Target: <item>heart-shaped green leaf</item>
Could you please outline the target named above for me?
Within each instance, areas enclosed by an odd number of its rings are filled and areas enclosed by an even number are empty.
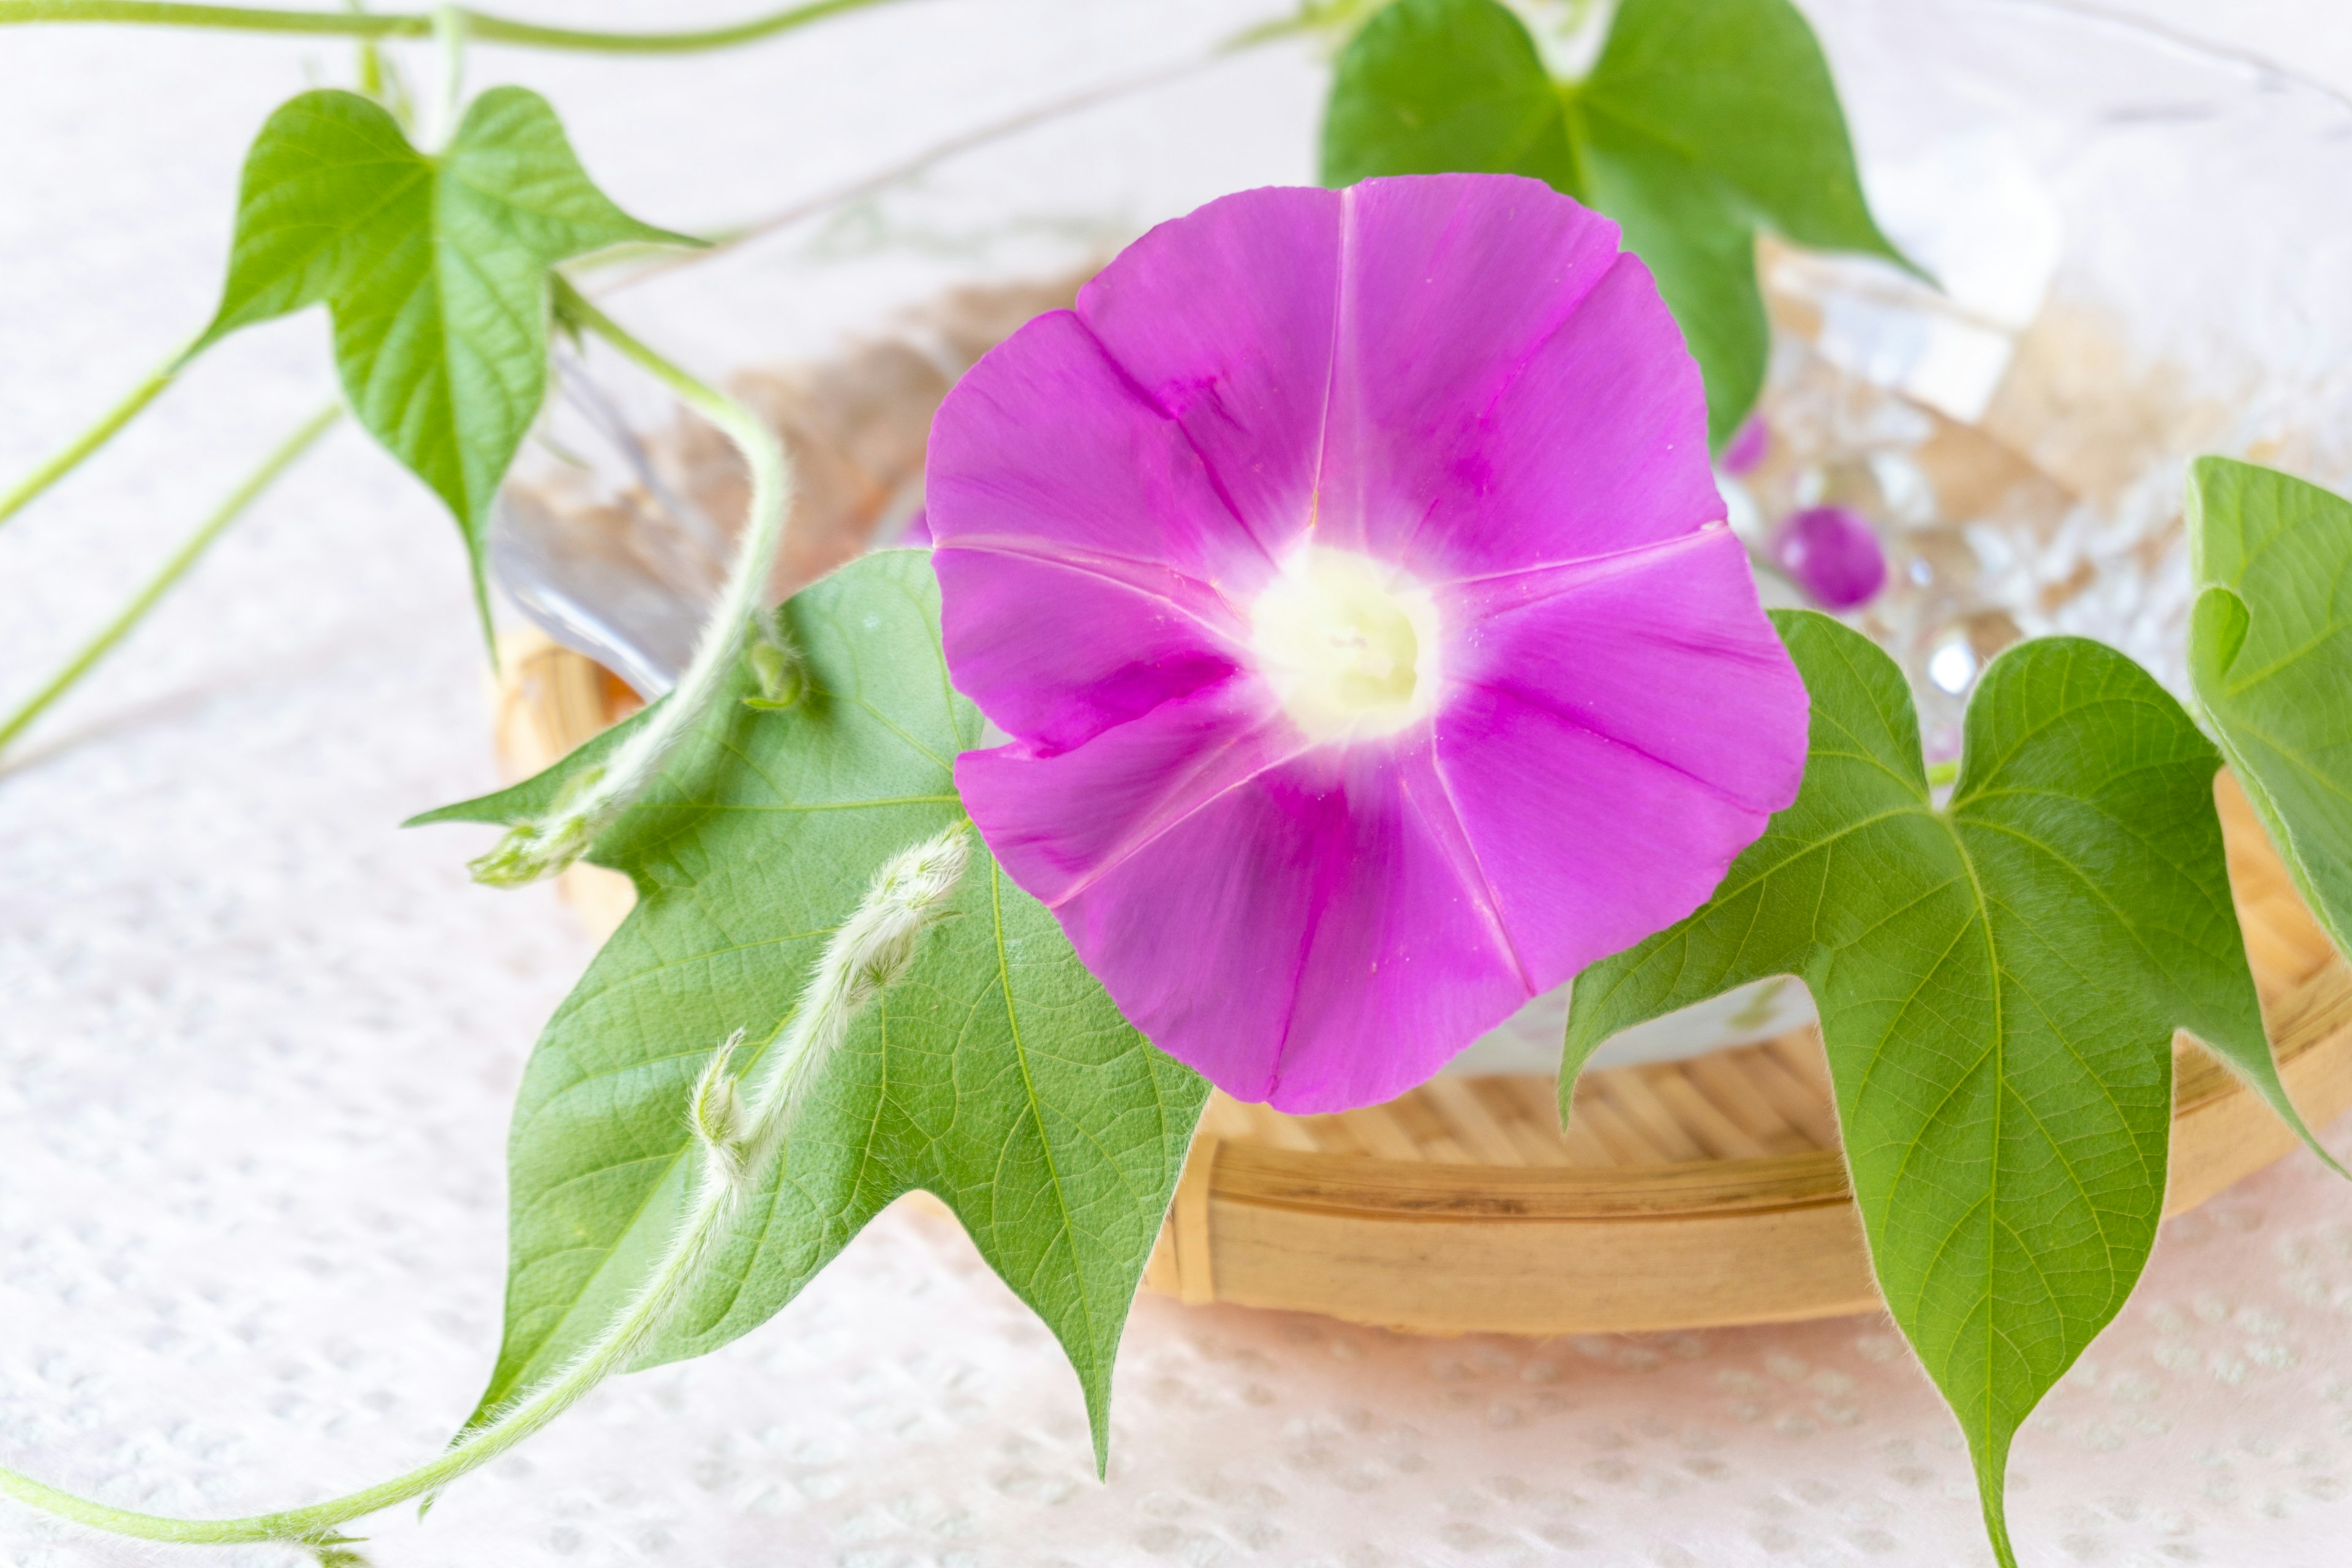
[[[1619,220],[1628,246],[1650,266],[1700,365],[1708,395],[1711,439],[1727,440],[1760,392],[1769,342],[1755,271],[1754,232],[1761,225],[1802,246],[1874,255],[1909,268],[1868,213],[1832,80],[1811,30],[1788,0],[1622,0],[1599,61],[1581,83],[1554,82],[1523,22],[1496,0],[1399,0],[1369,21],[1341,54],[1324,125],[1321,177],[1334,186],[1381,174],[1452,172],[1514,173],[1542,179]]]
[[[271,114],[246,158],[227,279],[215,318],[191,354],[240,328],[323,301],[332,315],[336,359],[347,398],[361,423],[445,500],[462,528],[488,628],[483,559],[491,500],[545,398],[550,268],[569,258],[629,242],[698,243],[631,219],[589,182],[547,101],[523,88],[503,87],[475,99],[445,153],[430,157],[411,147],[390,113],[363,96],[330,89],[301,93]]]
[[[1830,70],[1809,25],[1790,0],[1622,0],[1595,68],[1569,95],[1599,147],[1641,144],[1675,153],[1717,184],[1727,201],[1799,246],[1873,255],[1909,265],[1880,231],[1868,209]]]
[[[793,598],[780,614],[806,661],[807,694],[784,712],[746,708],[746,675],[589,858],[633,877],[640,900],[546,1028],[525,1075],[511,1133],[511,1255],[506,1337],[485,1411],[564,1365],[627,1301],[676,1227],[698,1157],[685,1115],[690,1091],[711,1052],[738,1029],[753,1044],[775,1037],[832,931],[856,909],[881,863],[961,818],[951,764],[982,733],[978,711],[950,689],[938,642],[937,589],[925,554],[894,551],[859,561]],[[870,1008],[809,1092],[778,1167],[761,1172],[740,1230],[713,1259],[710,1283],[673,1316],[639,1361],[651,1365],[714,1350],[773,1316],[884,1205],[919,1187],[955,1210],[989,1262],[1055,1331],[1078,1373],[1101,1456],[1114,1352],[1206,1098],[1206,1084],[1129,1028],[1047,912],[976,849],[950,917],[924,938],[911,971]],[[420,819],[519,823],[543,810],[611,745],[615,731],[522,786]]]
[[[2204,458],[2192,468],[2186,510],[2200,596],[2193,609],[2189,668],[2194,694],[2306,903],[2340,952],[2352,956],[2352,504],[2324,489],[2270,469],[2219,458]]]
[[[1320,178],[1336,187],[1387,174],[1507,173],[1540,179],[1581,200],[1591,201],[1569,143],[1560,89],[1544,67],[1535,41],[1516,15],[1494,0],[1401,0],[1381,9],[1355,36],[1339,57],[1322,130]]]
[[[1897,665],[1862,635],[1811,611],[1775,614],[1811,697],[1811,752],[1800,796],[1733,865],[1713,899],[1685,921],[1583,972],[1574,986],[1561,1089],[1609,1034],[1755,980],[1790,973],[1804,980],[1817,1003],[1853,1183],[1885,1300],[1966,1429],[1996,1551],[2011,1563],[2002,1512],[2002,1478],[2015,1429],[2126,1300],[2147,1257],[2165,1196],[2175,1030],[2189,1029],[2251,1079],[2301,1131],[2272,1060],[2231,894],[2212,790],[2221,758],[2164,689],[2117,652],[2079,638],[2046,638],[2014,647],[1989,667],[1967,710],[1962,769],[1948,805],[1933,805],[1910,694]]]

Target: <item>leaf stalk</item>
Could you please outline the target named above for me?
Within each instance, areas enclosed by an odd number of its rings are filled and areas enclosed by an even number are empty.
[[[178,580],[186,574],[221,535],[342,416],[342,405],[332,402],[309,418],[265,458],[156,571],[116,616],[24,703],[0,723],[0,752],[122,641]]]
[[[696,726],[720,694],[752,629],[781,544],[791,500],[791,475],[783,447],[774,433],[749,409],[672,363],[605,315],[559,274],[551,274],[558,316],[596,333],[717,426],[741,451],[751,476],[750,507],[735,561],[679,683],[580,788],[543,817],[514,827],[493,850],[471,863],[476,879],[493,886],[521,886],[562,872],[645,791],[677,742]]]
[[[435,49],[437,67],[436,88],[432,100],[432,119],[425,134],[431,145],[419,142],[419,150],[436,153],[445,150],[457,132],[462,116],[465,49],[469,35],[465,10],[456,5],[441,4],[433,12]]]
[[[177,350],[71,443],[0,496],[0,525],[17,513],[102,447],[172,384],[194,351],[192,345]]]

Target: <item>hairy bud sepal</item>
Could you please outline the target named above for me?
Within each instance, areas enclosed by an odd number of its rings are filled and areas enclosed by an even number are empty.
[[[799,705],[810,689],[805,662],[784,631],[773,612],[762,612],[753,617],[744,661],[756,690],[741,699],[744,707],[761,711],[784,710]]]
[[[714,1052],[698,1080],[689,1104],[688,1120],[714,1177],[730,1185],[740,1185],[746,1175],[745,1116],[736,1079],[730,1070],[732,1059],[745,1035],[740,1028]]]
[[[508,888],[525,886],[560,874],[582,858],[612,816],[602,769],[592,769],[574,779],[556,808],[539,819],[516,824],[489,852],[467,863],[474,881],[488,886]]]

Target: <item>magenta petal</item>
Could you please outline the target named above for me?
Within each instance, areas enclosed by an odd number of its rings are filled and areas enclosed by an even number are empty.
[[[1343,192],[1277,187],[1244,192],[1211,202],[1187,216],[1159,226],[1133,244],[1081,290],[1076,311],[1149,399],[1178,425],[1215,475],[1234,515],[1272,552],[1297,535],[1310,517],[1337,301]]]
[[[1759,609],[1743,548],[1726,528],[1606,563],[1609,570],[1559,570],[1477,590],[1475,652],[1463,689],[1444,708],[1436,725],[1436,754],[1507,925],[1538,990],[1686,915],[1711,894],[1731,862],[1796,795],[1805,765],[1809,698],[1785,648]]]
[[[1616,225],[1531,180],[1497,177],[1476,180],[1430,178],[1370,181],[1344,193],[1345,245],[1335,362],[1322,448],[1318,531],[1332,543],[1376,552],[1422,570],[1411,542],[1432,520],[1430,503],[1455,490],[1486,489],[1496,402],[1527,384],[1531,365],[1577,313],[1618,258]],[[1539,373],[1538,391],[1552,390]]]
[[[1049,906],[1058,907],[1129,855],[1225,792],[1298,754],[1302,745],[1272,710],[1261,683],[1244,679],[1199,689],[1162,705],[1075,750],[1044,756],[1021,744],[962,754],[957,764],[958,788],[993,851],[1017,883]]]
[[[1501,1021],[1532,994],[1423,747],[1398,764],[1353,761],[1329,751],[1283,759],[1276,728],[1241,729],[1228,697],[1203,692],[1052,760],[1026,759],[1011,749],[968,754],[958,763],[958,786],[1010,876],[1054,909],[1081,958],[1102,980],[1125,1016],[1156,1043],[1233,1093],[1295,1111],[1329,1110],[1386,1099],[1424,1079],[1477,1034]],[[1083,799],[1138,826],[1113,843],[1070,805]]]
[[[1265,556],[1236,526],[1200,455],[1182,431],[1151,404],[1074,313],[1055,310],[1037,317],[990,353],[950,390],[933,423],[927,460],[925,509],[937,548],[1049,552],[1140,563],[1209,583]]]
[[[1713,893],[1731,862],[1762,830],[1770,815],[1742,805],[1699,779],[1680,773],[1540,706],[1480,690],[1450,710],[1439,737],[1443,773],[1462,805],[1463,824],[1496,888],[1496,901],[1539,988],[1570,980],[1588,963],[1632,945],[1695,910]]]
[[[1041,316],[989,355],[951,391],[933,430],[926,505],[942,589],[945,650],[963,689],[1007,732],[1048,750],[1063,749],[1231,670],[1242,620],[1209,579],[1233,575],[1237,551],[1255,582],[1267,568],[1222,504],[1185,437],[1143,401],[1072,314]],[[1051,421],[1028,416],[1040,404],[1057,409]]]
[[[1525,357],[1515,377],[1466,425],[1366,453],[1360,462],[1389,474],[1384,484],[1423,498],[1424,516],[1410,530],[1383,531],[1373,524],[1402,511],[1368,512],[1368,548],[1401,561],[1425,580],[1442,582],[1540,563],[1604,555],[1685,534],[1727,513],[1706,460],[1705,397],[1677,329],[1639,259],[1621,256],[1558,330]]]
[[[1187,578],[1120,563],[1087,563],[942,546],[933,551],[943,595],[943,637],[948,656],[985,713],[1003,730],[1042,753],[1064,751],[1166,702],[1235,672],[1239,643],[1216,637],[1209,622],[1231,616]]]
[[[1714,527],[1636,552],[1461,584],[1446,591],[1446,612],[1465,626],[1454,665],[1455,680],[1483,692],[1549,711],[1703,784],[1748,811],[1767,816],[1794,801],[1807,753],[1809,699],[1792,661],[1760,606],[1744,548],[1728,528]],[[1475,732],[1454,726],[1450,715],[1465,698],[1449,701],[1440,726],[1440,752],[1451,767],[1458,747],[1475,743]],[[1676,847],[1670,835],[1653,847],[1663,853]]]
[[[1761,465],[1770,449],[1770,426],[1761,415],[1752,413],[1742,424],[1724,448],[1719,464],[1725,472],[1737,477],[1748,474]]]

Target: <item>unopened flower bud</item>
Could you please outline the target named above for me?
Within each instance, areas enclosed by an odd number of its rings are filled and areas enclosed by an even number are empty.
[[[805,663],[772,616],[765,613],[755,617],[745,657],[756,690],[743,699],[744,706],[760,710],[781,710],[796,705],[806,693],[808,682]]]
[[[731,1038],[707,1065],[688,1105],[688,1119],[706,1151],[709,1177],[740,1196],[782,1143],[803,1097],[849,1034],[859,1010],[903,977],[913,963],[920,935],[943,916],[971,856],[968,825],[960,823],[886,863],[857,908],[827,942],[788,1026],[740,1097],[726,1067],[741,1034]]]
[[[688,1122],[711,1163],[725,1181],[738,1183],[745,1173],[744,1114],[735,1078],[729,1071],[732,1057],[745,1037],[740,1028],[713,1053],[698,1080],[689,1102]]]
[[[859,965],[864,982],[874,991],[885,989],[900,978],[911,963],[919,937],[942,916],[970,858],[970,839],[960,826],[907,852],[887,866],[877,879],[869,900],[876,918],[865,932]]]
[[[559,819],[551,824],[524,823],[512,827],[489,852],[467,863],[473,880],[485,885],[504,888],[524,886],[562,873],[585,851],[590,836],[580,822]]]
[[[468,863],[468,868],[475,881],[493,887],[521,887],[562,873],[584,854],[610,814],[597,807],[603,769],[591,769],[572,781],[556,807],[542,817],[515,825],[490,851]]]

